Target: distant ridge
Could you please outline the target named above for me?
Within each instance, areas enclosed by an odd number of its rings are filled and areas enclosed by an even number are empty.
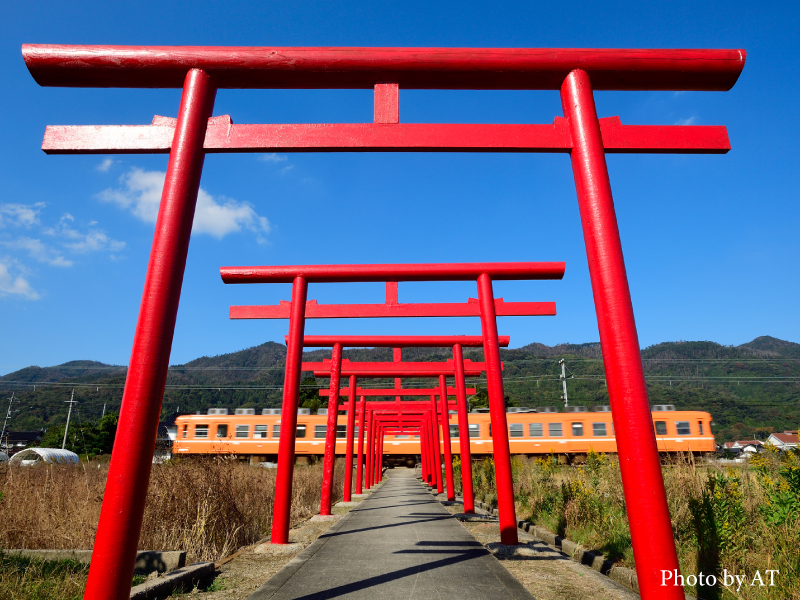
[[[738,439],[786,429],[797,429],[800,424],[800,344],[764,335],[739,346],[726,346],[710,341],[679,341],[658,343],[642,350],[651,404],[673,404],[680,408],[709,411],[715,419],[715,433],[721,440]],[[244,406],[263,408],[281,405],[286,346],[275,342],[269,342],[231,353],[200,357],[181,365],[171,365],[161,413],[204,411],[213,406],[233,408]],[[16,393],[21,409],[10,424],[14,430],[35,429],[64,422],[66,415],[64,402],[75,385],[79,419],[98,418],[105,404],[107,410],[118,410],[128,367],[87,360],[79,360],[49,367],[31,366],[0,377],[0,391]],[[519,406],[558,406],[561,402],[558,359],[566,359],[570,404],[591,406],[609,403],[600,346],[597,342],[578,344],[567,343],[550,346],[535,342],[519,348],[500,350],[505,365],[504,386],[510,402]],[[452,357],[450,348],[404,348],[403,360],[442,361]],[[357,348],[345,350],[344,357],[356,361],[392,361],[391,348]],[[327,348],[304,352],[305,360],[319,360],[331,354]],[[304,394],[314,396],[313,388],[327,385],[327,378],[305,382]],[[482,361],[482,349],[465,349],[465,357]],[[372,381],[371,386],[392,383]]]

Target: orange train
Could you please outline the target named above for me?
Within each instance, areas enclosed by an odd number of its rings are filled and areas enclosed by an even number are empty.
[[[235,455],[256,462],[276,460],[280,433],[280,410],[267,408],[257,415],[255,409],[237,409],[232,416],[226,409],[210,409],[208,414],[178,416],[174,430],[173,455],[224,454]],[[608,407],[596,407],[591,412],[584,407],[571,407],[569,412],[557,412],[553,409],[510,409],[507,415],[511,453],[521,455],[582,455],[591,450],[606,453],[616,453],[614,430]],[[652,417],[659,450],[666,453],[684,452],[703,453],[712,452],[717,448],[711,429],[712,419],[710,413],[697,411],[676,411],[672,405],[657,405],[652,408]],[[324,455],[327,415],[310,415],[302,408],[297,418],[296,455],[310,462]],[[490,418],[488,412],[471,412],[469,416],[470,450],[475,457],[493,454]],[[417,435],[386,435],[383,449],[390,462],[410,462],[420,455],[420,442]],[[336,453],[345,454],[346,415],[341,413],[338,419]],[[451,446],[454,453],[459,453],[457,415],[450,411]]]

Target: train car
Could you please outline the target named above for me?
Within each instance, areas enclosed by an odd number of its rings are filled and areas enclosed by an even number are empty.
[[[585,455],[590,449],[604,453],[616,453],[615,433],[608,407],[595,407],[591,411],[584,407],[570,407],[567,412],[559,412],[550,406],[537,409],[509,409],[507,416],[511,454],[531,456],[553,454],[566,457]],[[259,415],[255,409],[236,409],[235,414],[216,408],[204,414],[177,417],[173,455],[234,455],[252,462],[273,462],[277,460],[281,423],[280,409],[264,409]],[[712,419],[710,413],[698,411],[676,411],[672,405],[652,406],[652,419],[659,450],[664,453],[690,452],[695,453],[712,453],[716,447],[711,429]],[[306,409],[300,409],[297,417],[296,454],[300,461],[312,462],[323,457],[327,430],[327,414],[310,415]],[[400,464],[417,462],[420,454],[420,436],[410,435],[386,435],[383,449],[390,463]],[[470,450],[475,458],[493,454],[491,424],[488,412],[471,412],[469,416]],[[337,426],[336,454],[345,454],[347,418],[345,413],[340,413]],[[457,454],[460,447],[457,416],[453,410],[450,414],[450,434],[452,451]],[[355,439],[359,435],[356,424]]]

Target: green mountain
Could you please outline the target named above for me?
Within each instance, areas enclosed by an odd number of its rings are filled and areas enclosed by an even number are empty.
[[[721,441],[767,436],[770,432],[797,429],[800,422],[800,344],[764,336],[739,346],[724,346],[711,342],[665,342],[642,350],[650,404],[674,404],[677,408],[709,411],[714,416],[716,437]],[[286,346],[270,342],[242,351],[210,357],[202,357],[185,364],[170,366],[162,413],[205,411],[210,407],[280,407]],[[14,415],[9,426],[15,430],[34,429],[61,424],[66,420],[66,403],[73,387],[79,404],[74,415],[77,420],[98,419],[105,404],[108,410],[119,410],[127,367],[90,361],[74,361],[57,366],[41,368],[34,366],[0,377],[0,387],[6,399],[15,394]],[[590,406],[609,404],[599,343],[546,345],[535,343],[516,349],[502,350],[505,389],[509,404],[520,406],[562,406],[559,359],[566,360],[570,404]],[[415,348],[403,350],[403,361],[446,360],[452,356],[449,348]],[[346,349],[344,357],[354,361],[392,361],[391,349]],[[304,373],[304,398],[313,395],[313,387],[327,387],[326,378],[312,383]],[[304,360],[320,360],[331,355],[329,349],[304,353]],[[483,361],[482,349],[465,349],[465,357]],[[372,380],[362,385],[391,388],[392,380]],[[431,380],[404,381],[406,387],[431,386]],[[482,387],[482,379],[469,383]]]

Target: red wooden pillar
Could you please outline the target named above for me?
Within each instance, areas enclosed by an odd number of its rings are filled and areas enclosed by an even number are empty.
[[[367,489],[371,488],[373,484],[373,470],[375,427],[372,411],[367,411],[367,424],[368,428],[367,435],[366,460],[366,482],[365,484]]]
[[[437,494],[441,494],[443,492],[442,469],[442,461],[441,448],[439,436],[439,418],[436,399],[434,395],[431,395],[431,401],[432,423],[434,443],[434,457],[435,461],[434,470]]]
[[[346,451],[343,502],[351,502],[353,472],[353,459],[356,401],[356,387],[357,381],[355,376],[349,376],[349,392],[347,418],[346,436]]]
[[[342,354],[342,347],[341,343],[334,343],[332,350],[330,381],[330,392],[328,406],[326,436],[320,509],[320,515],[331,515],[331,500],[333,484],[335,463],[335,451],[338,417],[338,407]]]
[[[191,69],[186,76],[153,241],[120,413],[118,432],[113,450],[84,598],[95,600],[110,600],[129,596],[141,526],[178,307],[204,158],[203,146],[208,120],[212,114],[216,89],[210,77],[203,70]]]
[[[474,513],[474,496],[472,478],[471,455],[469,429],[468,412],[462,348],[459,343],[453,346],[453,352],[455,371],[455,381],[457,396],[457,406],[459,429],[459,445],[462,479],[462,494],[465,513]]]
[[[305,306],[307,298],[307,281],[302,277],[296,277],[293,281],[288,343],[282,406],[282,410],[272,527],[271,542],[275,544],[287,544],[290,525],[293,471],[295,462],[295,447],[299,391],[301,372],[304,328],[305,320]]]
[[[366,423],[366,403],[365,396],[361,396],[360,401],[359,433],[358,442],[358,452],[356,480],[356,494],[363,494],[364,458],[364,442]]]
[[[428,483],[432,487],[436,487],[436,462],[437,458],[436,447],[435,424],[432,411],[428,411],[427,418],[429,446],[430,454],[430,470],[431,477]]]
[[[379,448],[378,459],[378,474],[377,478],[378,482],[382,481],[384,452],[384,447],[385,431],[382,431],[380,437],[378,448]]]
[[[427,426],[427,419],[425,419],[420,428],[420,443],[421,461],[423,469],[423,481],[429,484],[431,480],[430,455],[430,444],[428,436],[429,436]]]
[[[490,414],[493,435],[492,439],[495,468],[499,521],[501,532],[501,543],[509,545],[518,545],[517,524],[515,512],[514,496],[510,457],[510,451],[500,356],[496,320],[494,297],[491,278],[485,273],[480,275],[477,281],[486,369]]]
[[[641,356],[600,129],[590,79],[584,71],[576,70],[568,75],[561,88],[562,106],[569,125],[573,141],[571,157],[584,235],[616,440],[640,592],[643,599],[683,599],[681,586],[661,586],[661,572],[676,572],[679,568],[641,360]]]
[[[453,476],[451,440],[449,422],[449,411],[447,397],[446,377],[443,375],[439,376],[440,397],[442,409],[441,414],[441,418],[444,452],[444,459],[446,479],[446,483],[447,501],[455,501],[455,493]]]
[[[383,436],[384,435],[382,426],[378,425],[376,429],[375,458],[374,462],[375,468],[374,480],[376,484],[381,482],[381,475],[382,459],[381,452]]]

